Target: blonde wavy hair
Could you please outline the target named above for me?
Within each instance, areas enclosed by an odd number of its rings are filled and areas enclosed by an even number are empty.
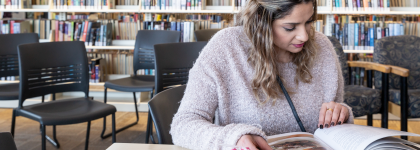
[[[245,33],[250,40],[253,46],[249,51],[248,62],[252,65],[255,70],[255,72],[252,83],[253,92],[259,103],[265,104],[269,99],[273,99],[273,104],[275,103],[275,99],[279,98],[283,93],[277,81],[277,77],[278,75],[283,82],[285,80],[279,75],[279,71],[276,66],[278,55],[274,45],[272,24],[276,19],[280,19],[287,15],[289,15],[295,6],[302,3],[313,3],[314,13],[311,19],[316,20],[317,10],[316,0],[248,0],[245,8],[240,11],[237,19],[238,21],[237,26],[243,26]],[[297,74],[295,78],[296,85],[300,79],[300,81],[307,83],[311,82],[312,76],[310,70],[313,65],[318,47],[315,42],[314,37],[315,31],[312,25],[309,35],[309,38],[300,52],[296,53],[292,53],[292,62],[297,66],[296,71]],[[259,93],[260,89],[265,94],[266,99],[261,102]],[[289,92],[291,90],[287,88]]]

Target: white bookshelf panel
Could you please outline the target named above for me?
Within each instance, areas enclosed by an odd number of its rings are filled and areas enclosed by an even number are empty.
[[[142,10],[139,12],[148,13],[233,13],[231,14],[236,13],[231,9],[229,10]]]
[[[364,53],[373,54],[373,50],[344,50],[344,53]]]
[[[134,49],[134,46],[86,46],[86,49],[102,49],[115,50],[122,49],[126,50],[130,50]]]
[[[111,13],[128,12],[139,12],[139,9],[52,9],[48,12],[94,12]]]

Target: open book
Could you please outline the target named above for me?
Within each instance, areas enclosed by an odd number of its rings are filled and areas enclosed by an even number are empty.
[[[412,133],[380,128],[350,124],[342,124],[344,125],[339,125],[329,128],[317,129],[314,134],[303,132],[296,132],[269,136],[267,140],[269,145],[275,150],[380,150],[387,150],[385,149],[394,150],[415,150],[417,147],[420,148],[418,144],[397,138],[391,136],[420,136],[420,135]]]

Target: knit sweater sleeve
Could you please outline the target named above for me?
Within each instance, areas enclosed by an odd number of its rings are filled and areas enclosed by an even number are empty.
[[[323,33],[316,32],[316,40],[320,48],[320,59],[322,63],[323,68],[322,70],[324,75],[323,78],[324,89],[334,89],[332,90],[326,90],[324,102],[328,102],[333,101],[339,103],[347,108],[349,112],[349,117],[346,123],[354,123],[354,118],[352,110],[353,109],[344,103],[344,81],[339,60],[331,42],[329,40]]]
[[[261,129],[251,125],[243,124],[229,124],[225,126],[219,126],[212,123],[216,109],[221,102],[218,94],[221,90],[218,85],[223,82],[223,63],[225,59],[223,55],[224,51],[228,51],[230,47],[235,46],[236,43],[232,41],[233,36],[229,36],[233,30],[227,31],[225,29],[217,33],[204,48],[192,69],[190,70],[188,83],[178,111],[175,115],[172,122],[170,134],[172,135],[173,143],[180,146],[191,149],[217,149],[218,145],[235,145],[241,136],[247,134],[253,134],[266,138],[266,136]]]

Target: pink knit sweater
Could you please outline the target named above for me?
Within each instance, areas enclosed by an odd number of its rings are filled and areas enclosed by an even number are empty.
[[[235,145],[241,136],[247,134],[259,135],[265,138],[270,135],[292,132],[301,132],[285,97],[283,96],[273,105],[269,103],[260,106],[253,94],[251,86],[254,70],[247,61],[250,43],[241,26],[221,30],[212,38],[202,51],[190,72],[187,87],[179,109],[173,119],[170,132],[172,136],[174,144],[191,149],[216,149],[219,144]],[[340,103],[349,109],[350,116],[347,123],[353,123],[353,114],[350,107],[343,103],[344,87],[342,74],[337,56],[331,43],[325,35],[317,32],[314,37],[320,48],[317,59],[311,71],[313,78],[311,82],[295,84],[294,79],[296,75],[296,66],[292,63],[277,63],[278,67],[283,78],[285,86],[294,89],[295,94],[290,95],[299,116],[308,132],[313,133],[317,128],[320,110],[322,103],[333,101]],[[214,116],[218,114],[219,126],[212,123]]]

